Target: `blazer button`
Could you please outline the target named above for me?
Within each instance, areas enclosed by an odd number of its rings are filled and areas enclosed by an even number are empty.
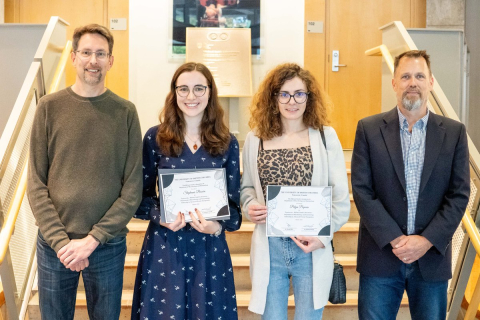
[[[406,230],[407,228],[404,224],[402,227],[403,230]]]
[[[406,201],[408,199],[405,197],[403,197],[403,201]]]

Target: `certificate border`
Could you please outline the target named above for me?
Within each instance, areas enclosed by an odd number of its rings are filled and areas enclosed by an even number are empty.
[[[167,223],[166,219],[164,199],[162,189],[163,191],[163,182],[161,178],[162,175],[173,174],[185,174],[193,172],[215,171],[222,170],[224,178],[225,190],[228,190],[227,187],[226,172],[225,168],[200,168],[178,169],[164,169],[160,168],[158,171],[158,194],[159,200],[160,218],[160,222]],[[226,193],[227,207],[228,215],[219,216],[211,217],[207,219],[208,221],[213,220],[230,220],[231,214],[229,204],[228,191]]]
[[[284,186],[278,185],[267,185],[266,200],[267,209],[266,226],[265,231],[267,237],[281,237],[300,236],[304,236],[299,234],[287,234],[281,235],[269,234],[268,213],[268,202],[270,201],[269,196],[268,189],[274,187],[279,187],[277,194],[279,193],[282,187],[295,188],[307,189],[316,188],[321,188],[325,189],[326,188],[330,189],[330,208],[331,206],[330,214],[330,235],[309,235],[307,236],[328,237],[332,237],[334,233],[332,227],[333,211],[332,198],[333,194],[333,190],[332,186],[298,186],[282,185]],[[272,201],[274,197],[273,196]]]

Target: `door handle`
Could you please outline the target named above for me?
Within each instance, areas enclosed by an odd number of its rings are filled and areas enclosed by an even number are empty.
[[[337,72],[339,71],[338,67],[344,67],[348,66],[344,64],[339,64],[339,51],[337,50],[333,50],[332,57],[332,70],[333,72]]]

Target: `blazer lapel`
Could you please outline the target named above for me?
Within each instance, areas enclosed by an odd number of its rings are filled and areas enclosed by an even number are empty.
[[[419,191],[419,195],[422,192],[428,181],[435,165],[438,157],[439,156],[444,139],[445,134],[445,130],[442,125],[441,118],[431,112],[430,111],[427,127],[424,163]]]
[[[404,190],[406,190],[406,186],[404,168],[403,158],[400,135],[400,131],[398,113],[397,108],[393,108],[390,112],[387,112],[384,118],[385,125],[380,127],[388,152],[398,178]]]

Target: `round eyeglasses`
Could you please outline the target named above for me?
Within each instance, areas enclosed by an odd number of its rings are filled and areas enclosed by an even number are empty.
[[[110,55],[110,54],[104,51],[99,51],[95,52],[88,50],[76,50],[78,51],[74,51],[79,54],[82,59],[88,59],[93,55],[91,54],[95,54],[96,59],[99,60],[103,60],[107,59]]]
[[[182,86],[176,86],[175,89],[177,94],[181,97],[186,97],[188,96],[190,92],[190,88],[188,86],[184,85]],[[195,85],[193,88],[193,94],[197,97],[201,97],[205,95],[206,91],[206,90],[208,86],[199,85]]]
[[[300,91],[293,94],[294,95],[287,93],[289,92],[281,92],[274,94],[277,98],[280,103],[284,104],[288,104],[293,96],[294,101],[299,104],[303,103],[307,100],[309,93],[310,92],[304,92]]]

